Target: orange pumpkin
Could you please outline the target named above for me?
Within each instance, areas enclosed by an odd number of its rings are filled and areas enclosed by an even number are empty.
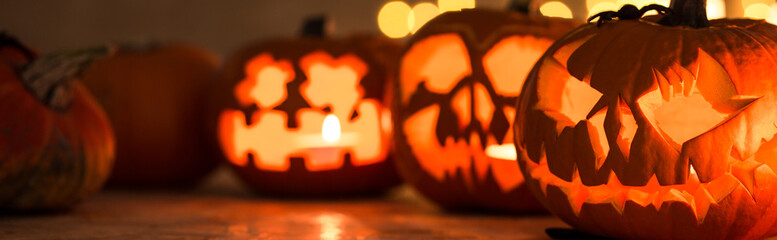
[[[225,157],[241,177],[252,187],[262,193],[305,196],[339,195],[379,191],[400,183],[389,155],[390,115],[384,103],[388,96],[384,87],[390,78],[392,58],[398,50],[395,44],[386,40],[364,37],[345,39],[330,39],[310,36],[301,38],[265,41],[244,47],[229,61],[220,80],[225,84],[216,100],[228,101],[221,105],[218,123],[218,139]]]
[[[117,139],[116,163],[109,181],[110,185],[154,187],[192,186],[215,168],[218,162],[218,151],[209,140],[211,135],[204,127],[205,122],[207,96],[205,92],[210,89],[212,80],[215,76],[218,60],[212,55],[195,47],[182,44],[123,45],[115,55],[95,61],[84,73],[83,82],[95,95],[97,99],[105,108],[114,126]]]
[[[97,191],[108,176],[113,162],[114,142],[112,129],[103,111],[84,87],[76,80],[81,68],[88,63],[94,52],[88,51],[45,55],[39,56],[8,35],[0,34],[0,180],[0,209],[17,211],[58,209],[69,207]]]
[[[447,12],[431,20],[414,35],[401,58],[394,105],[395,121],[395,140],[398,157],[398,168],[406,181],[412,184],[425,196],[447,208],[461,208],[476,207],[500,210],[523,211],[541,211],[541,207],[525,188],[515,157],[511,127],[515,111],[514,106],[521,89],[521,83],[533,64],[558,36],[575,27],[573,22],[557,19],[527,16],[522,14],[473,9],[456,12]]]
[[[564,221],[583,231],[608,237],[636,239],[757,239],[777,233],[777,163],[777,85],[776,64],[772,58],[777,55],[777,27],[759,20],[706,20],[704,0],[680,0],[672,2],[671,13],[662,18],[606,13],[600,28],[595,23],[582,26],[556,42],[540,60],[526,81],[519,104],[515,128],[519,161],[528,185],[536,197]]]

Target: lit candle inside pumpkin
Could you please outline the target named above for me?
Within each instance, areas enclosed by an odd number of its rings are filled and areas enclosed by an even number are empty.
[[[342,126],[338,117],[333,114],[327,114],[323,121],[320,133],[310,134],[304,134],[299,137],[299,148],[305,149],[335,148],[340,147],[355,146],[358,140],[358,133],[352,132],[342,132]]]
[[[511,143],[505,143],[500,145],[488,145],[485,151],[486,155],[490,157],[505,160],[517,161],[517,155],[515,145]]]
[[[339,164],[344,155],[350,148],[358,145],[358,133],[352,132],[342,132],[342,126],[338,117],[333,114],[328,114],[323,120],[320,133],[312,134],[304,134],[299,136],[298,149],[306,149],[307,154],[311,156],[312,161],[317,161],[313,165],[326,166]]]
[[[322,128],[322,132],[321,134],[324,140],[328,142],[336,142],[340,138],[341,134],[341,128],[340,123],[338,118],[332,114],[330,114],[325,117]]]
[[[241,111],[228,110],[223,113],[220,122],[221,139],[233,139],[222,143],[224,150],[234,164],[245,167],[249,162],[246,154],[254,154],[253,160],[256,167],[263,170],[284,171],[289,170],[291,158],[303,158],[307,171],[320,171],[340,168],[346,160],[346,153],[351,165],[362,166],[382,161],[386,153],[387,143],[381,129],[391,126],[381,126],[381,113],[380,102],[373,99],[361,99],[359,81],[366,73],[366,66],[353,56],[344,56],[334,60],[325,53],[313,53],[302,59],[302,67],[308,74],[307,80],[300,88],[303,97],[313,108],[304,108],[290,116],[288,112],[274,109],[282,103],[287,96],[285,86],[294,77],[291,65],[284,61],[276,61],[269,55],[259,55],[250,65],[247,78],[236,87],[235,94],[241,104],[246,105],[255,104],[261,109],[253,114],[251,123],[247,123],[246,118]],[[286,127],[290,117],[296,118],[298,125],[293,128]],[[321,111],[328,106],[332,111]],[[277,74],[279,69],[285,74]]]

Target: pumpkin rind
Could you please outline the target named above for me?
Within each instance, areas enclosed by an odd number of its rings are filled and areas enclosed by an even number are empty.
[[[95,61],[84,73],[83,82],[95,95],[97,99],[105,108],[114,126],[118,144],[115,165],[108,185],[136,187],[183,187],[192,186],[218,166],[218,151],[210,140],[210,133],[206,129],[206,109],[208,98],[207,92],[212,88],[218,62],[216,57],[205,51],[185,44],[153,44],[145,46],[122,46],[117,53],[112,56]]]
[[[11,53],[20,51],[10,46],[0,46],[2,50],[0,69],[0,117],[0,147],[0,209],[13,211],[46,210],[66,208],[71,206],[96,192],[108,176],[113,163],[114,149],[114,142],[112,129],[104,112],[79,81],[74,83],[72,98],[67,108],[55,110],[45,105],[35,97],[20,80],[15,68],[32,60],[28,58],[23,59]]]
[[[777,133],[775,107],[776,77],[771,73],[777,66],[773,59],[777,54],[776,27],[762,21],[746,20],[712,20],[710,28],[666,27],[646,19],[606,23],[598,28],[593,24],[580,27],[555,43],[536,65],[524,86],[514,129],[521,169],[531,190],[549,210],[580,230],[609,237],[636,239],[755,239],[777,234],[777,213],[769,210],[777,206],[774,184],[777,180],[774,137]],[[672,125],[680,119],[696,119],[705,112],[721,118],[706,121],[700,120],[679,130]],[[577,108],[583,115],[572,117],[571,110],[563,110],[564,101],[582,103]],[[685,110],[661,119],[664,105]],[[599,98],[574,97],[581,89],[598,93]],[[693,97],[710,107],[690,103]],[[575,89],[570,85],[583,85]]]
[[[515,162],[491,157],[486,154],[488,147],[504,147],[512,144],[511,122],[514,103],[520,91],[520,83],[513,82],[512,78],[521,78],[520,73],[527,74],[533,63],[554,40],[575,26],[574,22],[558,19],[526,16],[521,14],[475,9],[466,9],[459,12],[447,12],[431,20],[415,34],[404,51],[395,85],[396,93],[393,107],[395,128],[394,135],[398,157],[397,166],[404,179],[416,187],[423,195],[444,207],[450,209],[478,208],[505,211],[543,211],[538,202],[530,196]],[[516,61],[515,56],[523,59]]]

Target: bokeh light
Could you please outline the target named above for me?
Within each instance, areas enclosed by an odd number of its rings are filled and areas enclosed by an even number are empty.
[[[588,8],[589,17],[605,11],[616,11],[621,7],[617,5],[616,4],[616,3],[609,1],[598,1],[599,2],[589,7]],[[590,2],[588,3],[592,2],[594,1],[588,1]]]
[[[766,21],[772,24],[777,24],[777,3],[772,5],[769,18],[766,19]]]
[[[475,8],[475,0],[438,0],[438,5],[440,12],[455,11],[459,11],[462,9]]]
[[[626,4],[630,4],[634,5],[639,8],[653,4],[657,4],[668,7],[670,3],[670,0],[617,0],[616,4],[619,8],[624,5]]]
[[[573,14],[571,10],[563,3],[556,1],[550,1],[552,2],[547,2],[542,5],[539,10],[542,15],[550,17],[555,17],[566,18],[570,19],[573,18]]]
[[[766,19],[770,17],[771,13],[771,8],[769,5],[762,3],[756,3],[750,5],[745,8],[744,16],[745,18],[760,19]]]
[[[435,5],[431,3],[419,3],[412,8],[411,14],[408,15],[408,25],[411,33],[415,33],[419,29],[427,22],[441,13],[440,9]]]
[[[725,18],[726,16],[726,8],[724,0],[708,0],[707,3],[707,13],[708,19],[714,19]]]
[[[411,9],[409,5],[401,1],[393,1],[385,4],[381,9],[378,15],[378,25],[381,31],[387,36],[393,38],[400,38],[406,36],[410,31],[408,20],[410,19]]]

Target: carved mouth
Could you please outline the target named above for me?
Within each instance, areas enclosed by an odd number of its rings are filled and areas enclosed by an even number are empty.
[[[300,112],[299,117],[300,127],[296,129],[285,129],[286,115],[279,111],[254,112],[256,121],[251,124],[246,125],[242,112],[236,111],[226,111],[222,115],[220,127],[221,131],[222,146],[232,163],[242,166],[247,165],[247,154],[253,154],[256,167],[261,169],[273,171],[286,171],[289,167],[289,159],[293,157],[300,157],[305,159],[306,168],[311,171],[320,171],[340,168],[343,164],[345,154],[352,154],[351,163],[357,166],[373,164],[382,160],[386,156],[385,140],[380,130],[378,103],[373,100],[366,100],[358,105],[361,115],[343,125],[343,134],[338,141],[339,144],[325,143],[322,134],[321,124],[324,120],[325,114],[312,110],[306,109]]]
[[[609,204],[619,213],[623,215],[626,202],[630,201],[644,207],[651,205],[659,211],[666,202],[678,202],[688,205],[693,211],[699,224],[704,221],[710,206],[717,205],[736,191],[743,190],[754,202],[757,197],[759,184],[777,181],[777,175],[770,166],[752,159],[744,161],[730,160],[730,172],[725,173],[706,183],[701,183],[695,169],[690,166],[686,184],[661,185],[654,174],[645,186],[624,186],[614,173],[610,173],[606,184],[594,186],[586,186],[581,180],[576,170],[571,181],[567,181],[556,176],[551,172],[551,167],[547,164],[547,159],[543,156],[538,164],[530,160],[526,160],[526,172],[537,183],[544,197],[548,197],[548,188],[552,186],[558,189],[566,195],[569,205],[576,216],[579,216],[584,204]]]
[[[403,125],[403,131],[410,149],[422,168],[440,182],[460,171],[468,179],[470,184],[477,179],[481,181],[485,179],[490,168],[503,193],[511,190],[523,182],[523,178],[520,174],[518,166],[513,159],[507,160],[502,158],[489,156],[482,146],[500,146],[492,135],[482,141],[478,134],[473,133],[466,139],[462,138],[446,137],[442,144],[438,143],[435,127],[440,117],[438,105],[432,105],[417,112],[407,119]],[[504,140],[508,141],[513,139],[511,134]],[[502,145],[513,145],[510,141]],[[472,176],[473,171],[477,176]]]

